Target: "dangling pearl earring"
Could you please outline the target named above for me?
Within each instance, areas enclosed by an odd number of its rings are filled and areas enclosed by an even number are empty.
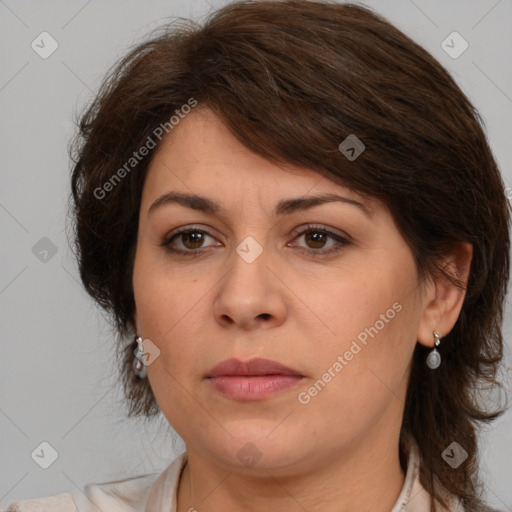
[[[434,370],[438,368],[441,364],[441,356],[437,349],[441,342],[441,337],[435,330],[433,333],[435,340],[435,347],[430,353],[427,358],[426,364],[429,368]]]
[[[144,350],[142,337],[138,336],[135,340],[137,343],[137,347],[134,352],[135,357],[134,357],[132,365],[134,373],[141,379],[144,379],[147,375],[146,366],[144,363]]]

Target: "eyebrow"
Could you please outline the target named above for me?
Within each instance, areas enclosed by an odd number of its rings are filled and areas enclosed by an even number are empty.
[[[371,217],[372,213],[367,206],[356,200],[342,196],[330,193],[322,193],[324,194],[305,196],[296,198],[282,199],[276,206],[274,212],[275,216],[281,216],[295,212],[305,210],[321,204],[333,202],[340,202],[355,206],[362,210],[367,216]],[[209,198],[195,194],[189,194],[177,192],[168,192],[157,198],[150,206],[147,213],[148,216],[158,209],[170,204],[179,204],[185,207],[211,214],[226,216],[226,211],[222,208],[220,204]]]

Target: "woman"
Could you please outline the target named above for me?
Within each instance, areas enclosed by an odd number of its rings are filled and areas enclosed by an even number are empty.
[[[475,109],[449,75],[427,52],[381,17],[360,5],[299,1],[235,2],[217,11],[203,26],[169,26],[127,55],[111,73],[81,121],[72,176],[76,246],[82,281],[89,294],[110,313],[119,336],[121,367],[130,415],[153,416],[161,411],[187,447],[161,474],[91,485],[75,497],[65,494],[13,504],[9,510],[49,510],[190,511],[239,510],[420,512],[489,510],[478,495],[477,423],[493,421],[503,411],[485,410],[473,394],[484,385],[500,385],[495,379],[503,348],[501,321],[509,273],[510,210],[504,186]]]

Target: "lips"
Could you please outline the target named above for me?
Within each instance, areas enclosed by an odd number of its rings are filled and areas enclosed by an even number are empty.
[[[237,359],[233,358],[224,361],[215,366],[206,377],[206,381],[211,388],[225,397],[237,401],[251,401],[264,400],[293,389],[305,378],[298,371],[271,360],[258,358],[243,362]]]
[[[261,358],[256,358],[244,362],[235,358],[231,358],[220,363],[213,367],[207,375],[206,378],[215,378],[223,376],[249,376],[290,375],[302,377],[301,372],[283,365],[279,362]]]

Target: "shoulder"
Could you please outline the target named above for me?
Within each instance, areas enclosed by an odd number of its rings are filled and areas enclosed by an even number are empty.
[[[9,505],[5,512],[44,512],[48,511],[57,512],[76,512],[77,510],[72,495],[68,493],[62,493],[56,495],[34,499],[24,500],[17,501]]]
[[[176,500],[176,492],[180,474],[187,460],[187,453],[183,452],[161,473],[147,474],[119,480],[100,483],[90,483],[75,493],[63,493],[35,499],[22,500],[11,503],[5,512],[145,512],[147,503],[151,502],[153,509],[171,510]],[[162,502],[166,506],[158,508],[154,505]]]
[[[11,503],[5,512],[99,512],[103,511],[116,512],[134,512],[145,509],[146,500],[153,482],[158,478],[158,474],[150,474],[121,480],[95,484],[87,484],[82,492],[74,494],[64,493],[34,499],[22,500]]]

